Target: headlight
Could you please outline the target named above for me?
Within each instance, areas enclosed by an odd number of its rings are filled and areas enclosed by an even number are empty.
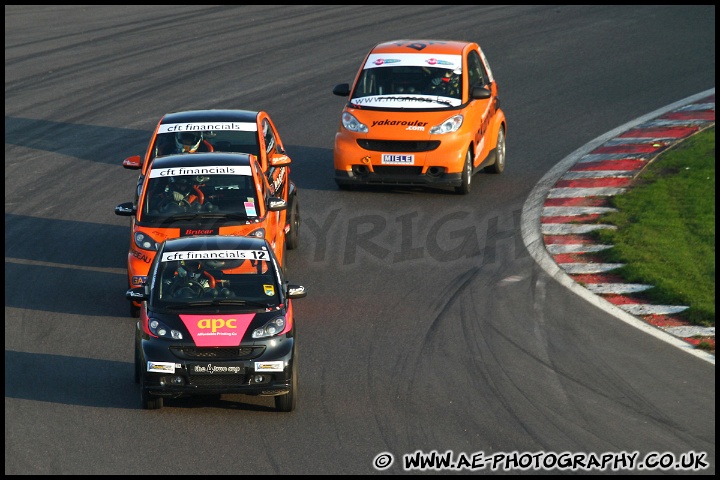
[[[151,317],[148,321],[148,328],[151,333],[156,336],[162,338],[166,338],[176,340],[180,340],[184,337],[181,332],[177,330],[171,329],[161,322]]]
[[[259,228],[249,233],[248,236],[260,238],[265,238],[265,229],[263,228]]]
[[[357,120],[352,114],[345,112],[342,115],[342,123],[345,128],[350,131],[360,133],[368,133],[368,127],[362,123]]]
[[[270,321],[262,327],[254,330],[252,334],[252,338],[262,338],[269,337],[277,335],[282,332],[285,326],[285,317],[276,317]]]
[[[451,133],[457,131],[461,126],[463,122],[463,115],[456,115],[443,121],[441,124],[431,127],[430,134],[442,134]]]
[[[136,232],[134,235],[134,241],[137,247],[144,250],[157,251],[158,247],[158,243],[154,239],[148,235],[142,232]]]

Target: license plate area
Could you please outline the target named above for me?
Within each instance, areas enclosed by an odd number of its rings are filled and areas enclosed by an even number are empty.
[[[389,154],[385,153],[381,155],[381,165],[414,165],[415,155],[399,154]]]
[[[243,363],[224,362],[213,363],[210,362],[206,363],[188,364],[188,374],[193,375],[243,375],[246,373],[246,369]]]

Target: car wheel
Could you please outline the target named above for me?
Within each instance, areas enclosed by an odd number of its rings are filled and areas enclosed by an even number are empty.
[[[140,384],[141,404],[143,409],[152,410],[157,409],[161,409],[163,406],[163,398],[156,396],[150,394],[145,388],[145,373],[143,369],[141,369],[141,380]]]
[[[487,166],[484,170],[489,173],[498,174],[503,172],[505,167],[505,162],[506,150],[504,129],[501,126],[498,133],[496,148],[495,149],[495,162],[491,165]]]
[[[299,244],[299,231],[300,225],[299,202],[296,195],[292,196],[289,217],[289,224],[290,228],[286,237],[287,248],[292,250],[298,248]]]
[[[297,355],[293,355],[293,360],[291,386],[288,393],[281,395],[275,396],[274,399],[276,409],[281,412],[290,412],[294,410],[296,405],[298,377],[297,359]]]
[[[472,153],[469,148],[466,154],[465,161],[461,178],[461,185],[455,188],[456,193],[463,195],[470,193],[471,189],[472,175],[473,171],[472,158]]]

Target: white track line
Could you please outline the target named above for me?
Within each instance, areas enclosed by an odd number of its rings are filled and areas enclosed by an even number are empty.
[[[533,258],[548,274],[561,284],[594,305],[604,310],[624,322],[707,362],[715,364],[715,356],[692,345],[671,333],[647,323],[616,306],[577,283],[557,265],[548,251],[543,241],[544,227],[541,223],[541,212],[548,194],[559,178],[582,158],[584,162],[597,161],[589,158],[587,154],[611,139],[636,126],[654,119],[670,111],[685,107],[716,92],[713,88],[666,106],[618,127],[587,143],[559,162],[543,176],[530,193],[523,206],[521,217],[521,232],[524,244]],[[615,158],[645,158],[641,156],[622,155]],[[543,288],[538,283],[537,288]]]

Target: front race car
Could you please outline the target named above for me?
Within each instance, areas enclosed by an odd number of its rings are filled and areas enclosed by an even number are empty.
[[[237,394],[274,396],[277,410],[290,411],[294,408],[297,389],[297,371],[295,333],[292,299],[306,296],[304,288],[285,283],[278,261],[266,239],[249,237],[197,236],[169,240],[163,243],[152,265],[145,285],[128,290],[127,299],[142,303],[135,338],[135,381],[140,384],[142,405],[146,410],[163,407],[163,399],[202,395]],[[216,246],[207,249],[197,248],[210,243]]]

